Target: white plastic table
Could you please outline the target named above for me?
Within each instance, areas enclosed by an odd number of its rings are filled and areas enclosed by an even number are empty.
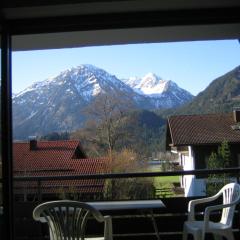
[[[100,211],[121,210],[149,210],[151,217],[154,229],[155,232],[158,240],[160,240],[159,232],[157,226],[154,216],[153,211],[153,209],[161,208],[165,208],[166,207],[162,201],[160,200],[131,200],[127,201],[114,201],[94,202],[87,202],[87,203],[95,208]]]

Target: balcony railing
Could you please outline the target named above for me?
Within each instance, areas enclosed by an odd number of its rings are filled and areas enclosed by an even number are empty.
[[[135,178],[150,178],[159,177],[178,176],[182,176],[193,175],[197,177],[205,178],[209,176],[214,174],[216,175],[229,174],[236,179],[237,182],[239,182],[239,176],[240,168],[227,168],[223,169],[216,169],[208,170],[204,169],[187,171],[176,171],[154,172],[142,172],[120,173],[109,173],[74,175],[68,176],[70,175],[52,176],[15,176],[13,180],[15,183],[26,182],[33,182],[37,183],[32,188],[36,189],[37,196],[40,202],[42,198],[42,190],[44,182],[51,181],[52,183],[48,188],[54,187],[54,181],[88,180],[120,179]],[[97,185],[90,185],[84,187],[97,187]]]
[[[21,240],[30,238],[34,240],[47,239],[47,229],[43,228],[40,224],[33,221],[32,216],[32,210],[36,205],[45,200],[43,196],[44,182],[50,181],[53,183],[58,181],[62,181],[83,180],[81,181],[96,179],[94,180],[123,179],[131,179],[176,176],[194,175],[197,177],[205,178],[213,174],[219,175],[228,174],[230,175],[232,180],[239,181],[239,176],[240,168],[230,168],[226,169],[205,170],[207,169],[187,171],[152,172],[117,173],[95,174],[89,174],[73,176],[41,176],[37,177],[29,176],[15,176],[13,180],[16,185],[20,184],[24,182],[30,183],[34,183],[34,188],[37,194],[36,202],[27,202],[15,201],[15,208],[16,238],[17,239]],[[160,197],[166,206],[166,209],[160,209],[154,210],[154,212],[160,235],[162,240],[181,239],[182,229],[183,223],[186,219],[187,215],[187,207],[189,200],[197,197],[186,198],[184,197],[176,197],[162,198]],[[127,211],[107,212],[113,216],[114,239],[149,239],[155,237],[152,227],[151,222],[147,217],[147,213],[142,214],[141,211]],[[240,225],[239,220],[239,210],[237,207],[234,225],[234,232],[236,237],[240,238],[239,229]],[[199,209],[198,213],[199,217],[203,214],[202,209]],[[100,228],[94,228],[97,234]],[[214,218],[218,218],[218,214],[215,214]],[[79,199],[83,201],[87,199]],[[212,239],[210,235],[208,239]]]

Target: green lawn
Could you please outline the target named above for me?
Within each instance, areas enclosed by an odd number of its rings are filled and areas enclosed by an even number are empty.
[[[155,177],[154,180],[154,186],[157,188],[169,188],[173,186],[173,183],[179,183],[180,179],[179,180],[179,176],[169,176],[165,177]]]
[[[174,183],[179,184],[180,182],[180,176],[160,176],[158,177],[154,177],[153,180],[154,187],[157,189],[173,189],[174,185],[173,185]],[[160,166],[158,165],[153,165],[148,168],[148,171],[155,172],[160,171]],[[173,190],[170,190],[166,192],[166,195],[171,196],[177,196]]]
[[[178,196],[178,194],[177,194],[172,190],[174,186],[173,183],[178,183],[179,185],[180,178],[179,180],[179,176],[169,176],[165,177],[155,177],[154,180],[154,187],[157,189],[170,189],[166,191],[166,198],[167,196],[171,197]],[[164,197],[164,195],[160,195],[163,197]]]
[[[179,182],[180,178],[179,180],[179,176],[168,176],[164,177],[160,176],[162,177],[155,177],[155,181],[160,183],[164,183],[169,182],[170,183]]]
[[[154,182],[159,183],[172,183],[177,182],[178,184],[179,180],[179,176],[168,176],[164,177],[160,176],[162,177],[154,177]],[[155,172],[160,171],[160,166],[158,165],[154,165],[149,167],[148,166],[148,171]]]

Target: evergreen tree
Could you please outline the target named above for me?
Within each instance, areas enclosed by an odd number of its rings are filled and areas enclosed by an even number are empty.
[[[212,152],[208,160],[207,167],[209,169],[218,169],[227,168],[231,166],[231,155],[229,145],[228,143],[225,139],[218,148],[217,153],[216,152]],[[218,192],[221,187],[222,187],[229,182],[229,178],[230,178],[229,174],[210,174],[208,178],[207,189],[207,194],[212,195]]]
[[[221,144],[219,148],[218,149],[218,157],[221,161],[222,162],[222,166],[220,167],[226,168],[230,167],[231,163],[231,155],[229,145],[227,141],[225,139]]]

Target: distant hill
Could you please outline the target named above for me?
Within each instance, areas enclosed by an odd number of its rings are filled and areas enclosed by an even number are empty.
[[[169,116],[174,115],[198,114],[217,113],[231,112],[234,107],[240,107],[240,65],[229,72],[218,78],[212,81],[208,87],[203,91],[198,94],[191,102],[184,105],[178,108],[175,108],[163,110],[157,110],[156,113],[164,119],[166,120]],[[164,149],[165,145],[165,139],[166,135],[164,126],[162,128],[161,134],[159,137],[162,143],[161,149]]]
[[[126,130],[134,136],[131,143],[131,148],[138,152],[151,156],[152,152],[161,151],[159,150],[164,150],[165,142],[165,136],[166,120],[160,116],[159,116],[153,112],[145,110],[140,111],[136,111],[132,113],[128,116],[127,123],[128,121],[128,126]]]
[[[117,139],[114,150],[118,151],[125,148],[130,149],[141,155],[141,157],[151,156],[152,152],[159,151],[163,145],[162,140],[160,137],[163,133],[165,128],[166,122],[163,118],[152,112],[147,110],[134,110],[127,115],[119,126],[118,128],[120,132],[120,137]],[[103,155],[107,153],[108,149],[108,145],[104,144],[104,141],[99,142],[94,138],[98,132],[93,128],[81,128],[74,132],[72,132],[71,137],[75,139],[80,139],[82,145],[86,152],[88,156],[95,157],[99,155]],[[101,129],[101,125],[97,127]]]
[[[235,107],[240,106],[240,65],[231,71],[218,78],[211,82],[209,86],[205,90],[200,93],[189,103],[177,109],[175,113],[180,114],[192,114],[209,113],[228,112],[232,111],[232,108]]]

